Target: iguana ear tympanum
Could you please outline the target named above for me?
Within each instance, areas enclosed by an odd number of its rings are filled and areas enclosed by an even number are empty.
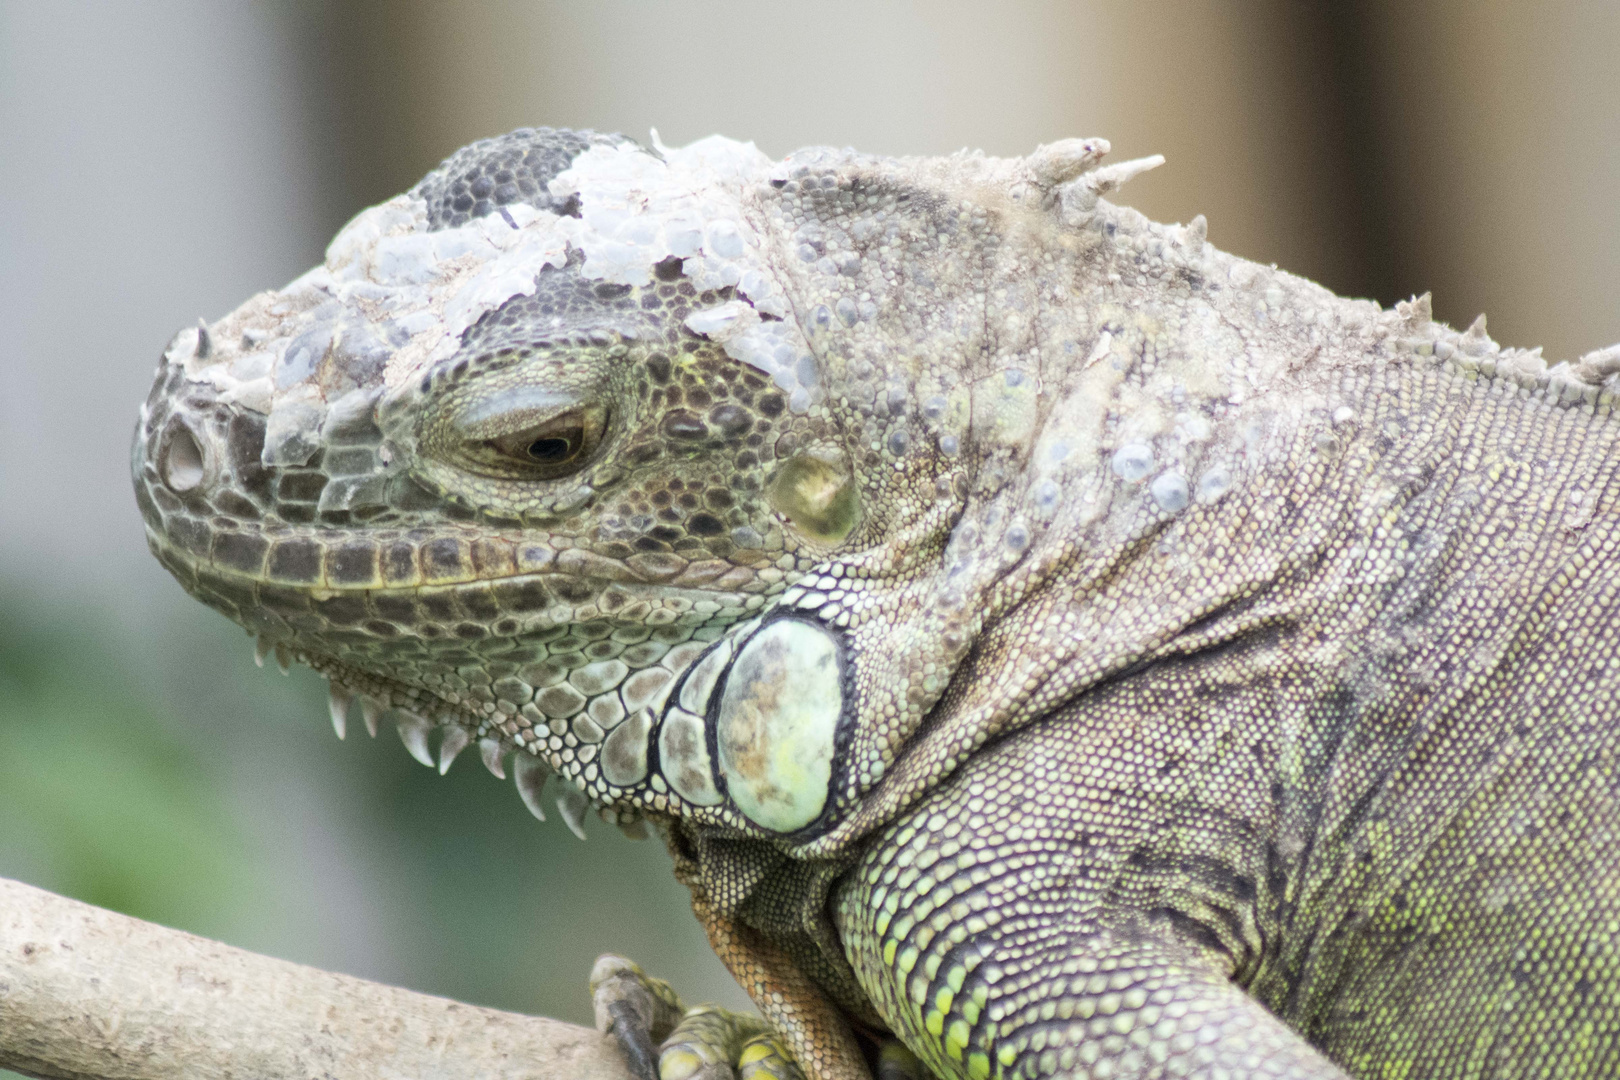
[[[588,804],[621,827],[661,834],[713,943],[765,1019],[693,1009],[626,961],[605,957],[593,975],[598,1015],[647,1076],[947,1077],[1600,1077],[1620,1073],[1620,584],[1615,392],[1620,346],[1560,365],[1433,322],[1426,297],[1385,310],[1214,250],[1202,223],[1164,227],[1099,197],[1156,160],[1096,169],[1104,141],[1060,141],[1023,158],[886,159],[815,148],[772,163],[750,145],[712,138],[678,150],[584,132],[532,129],[465,147],[410,191],[353,219],[312,272],[171,343],[139,420],[132,467],[152,550],[190,592],[257,635],[260,656],[306,663],[328,677],[339,735],[356,700],[369,728],[390,713],[411,753],[442,768],[470,745],[541,815],[549,777],[562,818],[577,832]]]

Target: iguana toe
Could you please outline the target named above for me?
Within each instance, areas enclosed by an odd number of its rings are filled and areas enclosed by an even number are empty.
[[[620,955],[604,954],[598,958],[592,970],[589,981],[597,1030],[615,1037],[631,1069],[640,1080],[659,1080],[657,1047],[676,1027],[685,1011],[677,994],[667,982],[650,977],[636,964]]]
[[[737,1074],[740,1080],[804,1080],[803,1074],[782,1042],[772,1033],[767,1032],[755,1036],[745,1042],[739,1055]]]
[[[643,1080],[804,1080],[804,1074],[764,1019],[705,1004],[686,1010],[669,983],[652,977],[626,958],[609,954],[600,956],[592,970],[590,984],[598,1029],[616,1038],[632,1071]]]
[[[690,1009],[662,1046],[659,1066],[660,1080],[776,1080],[804,1080],[804,1076],[786,1048],[762,1018],[706,1005]]]

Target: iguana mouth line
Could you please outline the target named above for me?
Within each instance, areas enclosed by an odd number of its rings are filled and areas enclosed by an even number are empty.
[[[200,556],[178,545],[168,535],[147,527],[148,542],[160,559],[173,558],[194,572],[206,571],[215,576],[253,585],[298,591],[318,600],[339,596],[390,598],[446,593],[492,585],[551,580],[588,583],[602,591],[613,587],[636,595],[683,598],[696,602],[707,600],[740,602],[747,597],[766,594],[732,589],[715,590],[695,585],[680,585],[641,578],[614,577],[601,574],[583,573],[555,566],[490,576],[471,576],[454,580],[394,585],[376,585],[361,583],[336,583],[280,578],[247,572],[210,557]],[[785,581],[777,592],[789,586]]]

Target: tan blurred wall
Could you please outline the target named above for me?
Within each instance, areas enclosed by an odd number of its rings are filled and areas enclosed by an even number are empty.
[[[1206,213],[1217,243],[1323,277],[1348,278],[1349,248],[1333,244],[1332,142],[1314,127],[1301,86],[1308,76],[1316,20],[1295,0],[1239,4],[1210,0],[1170,4],[979,3],[881,4],[841,1],[802,6],[724,2],[553,4],[492,0],[474,4],[353,4],[343,33],[391,52],[344,83],[363,99],[376,159],[366,163],[368,194],[380,198],[409,184],[441,157],[470,139],[527,124],[596,127],[645,137],[650,126],[675,145],[716,132],[755,141],[774,156],[817,142],[888,154],[940,154],[971,146],[999,156],[1026,153],[1040,143],[1075,134],[1108,136],[1118,157],[1164,152],[1170,165],[1132,186],[1130,201],[1166,220]]]
[[[401,189],[462,142],[526,124],[595,126],[678,143],[718,131],[780,154],[804,144],[830,143],[883,153],[942,154],[966,145],[1009,156],[1064,135],[1105,135],[1121,157],[1164,152],[1169,166],[1134,183],[1124,199],[1163,221],[1205,213],[1218,245],[1385,303],[1431,288],[1441,317],[1463,324],[1485,309],[1500,341],[1544,345],[1555,359],[1620,339],[1620,80],[1612,75],[1620,36],[1620,5],[1610,0],[1441,0],[1088,2],[751,4],[734,2],[436,3],[341,4],[336,32],[366,57],[338,80],[364,106],[358,186],[373,198]]]
[[[1462,323],[1484,310],[1494,337],[1508,344],[1545,345],[1548,358],[1566,358],[1620,339],[1620,4],[1610,0],[1549,0],[1537,4],[1504,0],[1432,0],[1418,4],[1379,0],[1374,51],[1383,58],[1382,98],[1377,102],[1395,231],[1412,239],[1407,258],[1434,292],[1438,315]]]
[[[165,722],[221,780],[272,870],[273,889],[232,915],[236,943],[429,990],[585,1018],[578,980],[596,947],[623,947],[700,995],[727,991],[657,852],[636,856],[608,835],[585,845],[528,824],[511,793],[469,768],[410,787],[385,770],[409,765],[397,745],[329,741],[317,681],[305,671],[286,681],[253,668],[244,637],[181,592],[146,552],[127,476],[128,434],[157,354],[176,326],[224,313],[257,289],[280,285],[311,265],[343,218],[408,186],[458,144],[528,123],[594,126],[681,142],[718,131],[780,153],[817,141],[888,153],[944,153],[967,145],[1014,155],[1062,135],[1106,135],[1120,157],[1165,152],[1169,165],[1134,182],[1123,197],[1162,221],[1207,214],[1216,244],[1385,302],[1431,287],[1440,316],[1462,324],[1484,309],[1500,341],[1544,345],[1555,360],[1620,338],[1620,2],[1610,0],[1108,0],[1104,2],[787,3],[294,0],[275,5],[172,0],[0,3],[0,602],[8,626],[30,625],[5,590],[25,581],[37,607],[93,625],[174,713]],[[473,853],[476,839],[512,881],[485,896]],[[383,809],[395,789],[399,805],[433,807],[445,834]],[[495,836],[478,798],[486,783],[513,832]],[[14,821],[17,792],[0,787],[0,821]],[[0,829],[0,873],[28,871],[8,855]],[[63,771],[65,788],[86,786],[78,768]],[[422,881],[442,865],[447,886]]]

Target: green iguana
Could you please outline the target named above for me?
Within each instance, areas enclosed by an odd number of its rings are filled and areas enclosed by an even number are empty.
[[[546,781],[575,832],[588,805],[621,827],[661,834],[713,944],[765,1017],[682,1009],[668,986],[609,956],[592,973],[598,1017],[645,1076],[936,1077],[1596,1077],[1620,1074],[1620,626],[1617,345],[1564,365],[1432,322],[1426,296],[1387,311],[1213,249],[1202,221],[1166,227],[1099,197],[1159,159],[1098,168],[1104,140],[1063,140],[1023,158],[888,159],[814,148],[773,163],[752,146],[712,137],[679,150],[586,132],[527,128],[461,149],[410,191],[350,221],[310,273],[172,341],[139,419],[132,470],[152,549],[188,591],[257,634],[259,656],[306,663],[328,677],[338,735],[355,700],[371,730],[390,712],[410,753],[443,769],[469,745],[543,817]]]

